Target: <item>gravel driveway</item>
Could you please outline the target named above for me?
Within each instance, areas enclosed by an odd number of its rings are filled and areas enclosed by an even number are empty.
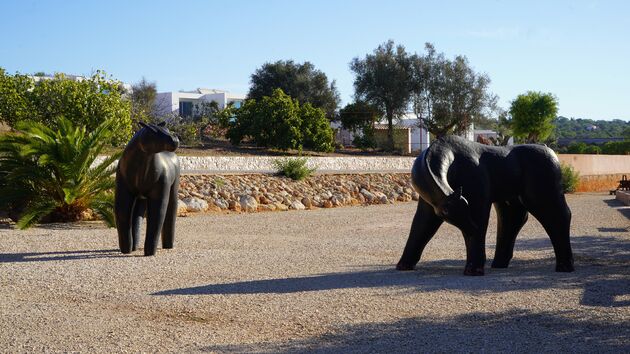
[[[416,203],[303,211],[247,214],[218,214],[179,218],[175,250],[159,250],[156,257],[126,256],[118,253],[116,232],[97,223],[55,224],[20,232],[0,224],[0,350],[6,352],[72,351],[89,352],[371,352],[630,352],[630,210],[605,195],[569,195],[568,200],[573,212],[572,239],[576,261],[575,273],[555,273],[552,247],[541,226],[531,217],[517,240],[514,260],[509,269],[486,269],[485,277],[463,277],[465,250],[460,232],[445,224],[427,248],[416,272],[398,272],[393,269],[402,251]],[[488,236],[488,258],[493,258],[496,221],[493,214]]]

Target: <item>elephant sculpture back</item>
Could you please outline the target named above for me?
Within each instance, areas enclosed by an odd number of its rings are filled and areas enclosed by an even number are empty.
[[[178,158],[174,152],[179,144],[178,138],[172,135],[162,123],[157,125],[140,123],[142,127],[132,138],[125,149],[118,164],[116,175],[116,189],[115,212],[120,248],[123,253],[129,253],[138,248],[140,223],[145,214],[147,218],[147,231],[144,250],[145,255],[155,255],[160,234],[162,235],[163,248],[172,248],[174,241],[174,226],[176,215],[180,169]]]

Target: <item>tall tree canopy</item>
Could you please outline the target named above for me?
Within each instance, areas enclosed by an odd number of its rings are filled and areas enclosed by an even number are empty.
[[[393,150],[393,122],[407,111],[410,99],[412,73],[410,56],[402,45],[397,46],[391,40],[378,46],[372,54],[366,55],[363,59],[356,57],[350,62],[350,68],[355,74],[354,86],[356,99],[370,103],[385,113],[388,125],[388,148]]]
[[[535,143],[546,140],[553,132],[554,128],[553,121],[557,115],[558,107],[557,99],[553,94],[531,91],[529,91],[525,94],[518,95],[516,99],[511,102],[510,113],[512,119],[511,123],[514,135],[524,139],[530,143]]]
[[[281,88],[284,93],[297,100],[300,104],[309,103],[316,108],[321,108],[329,119],[333,119],[337,108],[340,102],[340,97],[334,80],[329,83],[327,76],[321,71],[316,69],[314,65],[307,61],[302,64],[289,60],[286,61],[280,60],[273,63],[266,63],[252,74],[250,80],[251,84],[247,99],[253,99],[260,101],[264,96],[271,97],[275,89]]]
[[[433,45],[428,42],[425,46],[426,51],[425,55],[413,55],[411,59],[413,103],[414,112],[428,130],[438,137],[450,133],[461,134],[467,131],[475,119],[482,119],[494,109],[497,97],[488,91],[490,80],[486,74],[478,74],[470,66],[465,56],[457,56],[452,60],[447,59],[443,53],[437,53]]]
[[[132,120],[136,123],[140,121],[153,122],[156,120],[155,107],[154,108],[157,95],[157,88],[155,82],[149,82],[143,77],[138,83],[132,85],[131,100],[131,112]]]

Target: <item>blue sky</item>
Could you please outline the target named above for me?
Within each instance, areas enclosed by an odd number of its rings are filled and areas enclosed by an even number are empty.
[[[431,42],[449,57],[464,54],[476,71],[488,73],[492,81],[491,90],[499,96],[501,106],[508,109],[510,100],[530,89],[553,93],[559,98],[559,115],[597,119],[630,119],[630,22],[627,17],[630,12],[630,2],[618,1],[345,1],[140,1],[60,1],[0,0],[0,66],[11,72],[32,73],[37,71],[88,74],[100,68],[120,80],[133,84],[143,77],[156,82],[160,91],[205,87],[247,93],[250,75],[265,62],[288,58],[300,62],[309,61],[336,81],[345,105],[353,99],[353,77],[347,64],[355,57],[362,57],[390,38],[410,52],[423,52],[424,42]]]

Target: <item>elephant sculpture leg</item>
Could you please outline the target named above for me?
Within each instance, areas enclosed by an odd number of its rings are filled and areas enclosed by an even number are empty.
[[[547,233],[552,243],[554,249],[556,260],[556,272],[570,272],[574,271],[574,262],[569,238],[570,230],[571,212],[567,205],[564,195],[559,195],[554,198],[550,198],[540,203],[532,205],[525,204],[533,216],[540,222]]]
[[[418,262],[425,247],[430,240],[435,234],[443,221],[435,213],[432,206],[420,198],[418,205],[412,224],[408,239],[402,255],[396,267],[399,270],[413,270],[415,266]]]
[[[160,198],[156,199],[147,199],[147,223],[146,236],[144,248],[144,256],[150,256],[155,255],[159,239],[163,226],[168,204],[168,198]]]
[[[169,198],[162,233],[162,247],[165,249],[169,249],[173,248],[174,244],[175,234],[175,223],[177,215],[178,191],[179,181],[178,177],[172,186],[171,186]]]
[[[140,226],[143,219],[145,215],[147,204],[146,199],[140,198],[136,198],[136,200],[133,209],[131,225],[132,223],[132,232],[133,246],[132,250],[134,251],[138,249],[139,245],[140,235]]]
[[[483,207],[476,210],[471,210],[471,216],[474,223],[474,227],[460,228],[464,236],[467,256],[464,272],[465,275],[476,276],[484,275],[484,268],[486,260],[485,245],[485,239],[491,205],[489,202]]]
[[[135,198],[128,190],[124,183],[117,179],[116,182],[116,188],[114,208],[119,244],[120,249],[122,253],[127,254],[132,252],[133,242],[131,228],[131,217],[134,204]]]
[[[507,202],[497,202],[494,204],[497,215],[497,239],[495,255],[491,267],[494,268],[507,268],[513,256],[513,251],[516,237],[528,218],[528,213],[524,206],[517,200]]]

